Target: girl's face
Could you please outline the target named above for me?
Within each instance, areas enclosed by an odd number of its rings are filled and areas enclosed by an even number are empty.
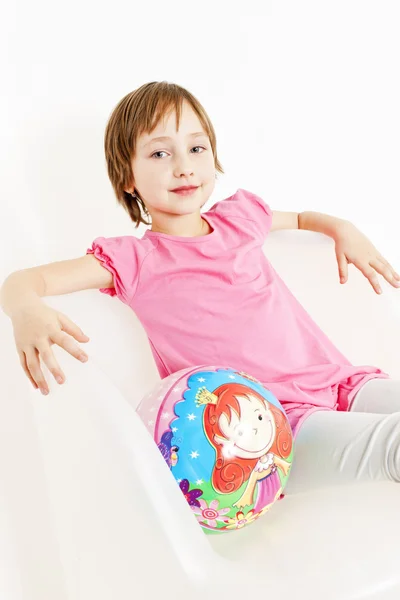
[[[226,456],[243,458],[248,459],[255,458],[259,458],[268,452],[271,447],[276,435],[276,425],[271,411],[256,397],[249,394],[248,397],[236,396],[240,406],[241,418],[232,410],[231,421],[223,414],[219,417],[219,425],[226,439],[216,436],[214,437],[216,442],[223,445]]]
[[[197,116],[189,104],[183,101],[179,130],[176,131],[175,111],[164,117],[151,134],[143,134],[138,138],[135,156],[132,162],[133,182],[154,222],[165,225],[170,218],[199,214],[201,206],[208,200],[215,186],[215,162],[209,139],[203,129]],[[198,185],[197,190],[190,195],[180,195],[172,191],[175,187]],[[168,138],[161,140],[155,140],[161,136]]]

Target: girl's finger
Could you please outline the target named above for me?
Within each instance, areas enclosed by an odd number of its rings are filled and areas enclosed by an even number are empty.
[[[18,349],[19,360],[20,358],[20,363],[25,373],[32,385],[33,385],[34,389],[38,389],[38,386],[32,377],[27,366],[26,361],[26,356],[24,352],[19,350]]]
[[[42,393],[47,394],[49,393],[49,389],[41,368],[39,358],[39,354],[36,348],[32,347],[25,350],[26,360],[26,365],[31,376],[37,385],[40,389]]]
[[[343,254],[338,254],[336,255],[338,264],[339,271],[340,283],[344,283],[347,281],[348,275],[348,263],[345,255]]]
[[[89,337],[85,334],[83,332],[75,323],[64,314],[60,314],[59,319],[61,326],[62,330],[74,337],[77,341],[81,342],[85,342],[89,341]]]
[[[81,361],[85,363],[88,359],[87,355],[73,339],[71,336],[61,331],[51,335],[51,340],[62,348],[72,356]]]
[[[378,254],[376,258],[378,260],[384,264],[385,265],[390,267],[390,265],[386,258],[379,254]]]
[[[391,266],[388,262],[384,262],[380,259],[375,260],[371,260],[369,264],[379,273],[392,285],[395,287],[400,287],[400,281],[395,278],[395,274]]]
[[[369,263],[358,263],[353,263],[365,276],[370,282],[373,288],[377,294],[381,294],[382,290],[380,286],[376,271],[371,267]]]
[[[395,283],[400,281],[400,275],[395,271],[391,265],[383,256],[380,255],[376,258],[381,262],[390,270],[391,276],[391,280],[387,279],[393,286],[393,282],[397,287],[399,286]]]
[[[54,377],[55,380],[60,384],[65,381],[65,376],[56,359],[49,343],[47,341],[37,345],[37,349],[42,360]]]

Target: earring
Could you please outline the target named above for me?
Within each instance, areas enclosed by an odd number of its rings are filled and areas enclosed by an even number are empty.
[[[149,213],[146,207],[143,204],[143,209],[146,215],[149,215]],[[133,199],[138,199],[138,198],[135,193],[130,193],[130,195],[131,195]]]

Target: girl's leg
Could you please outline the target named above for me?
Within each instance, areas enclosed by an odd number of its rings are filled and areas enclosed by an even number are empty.
[[[400,482],[400,381],[375,379],[368,382],[354,399],[350,412],[328,411],[319,411],[310,415],[299,430],[295,440],[293,465],[285,490],[287,495],[340,484],[347,484],[352,482],[387,481]],[[361,412],[370,409],[381,412]]]
[[[368,381],[359,391],[354,398],[349,409],[351,412],[362,412],[386,414],[392,413],[400,411],[400,380],[375,378]]]

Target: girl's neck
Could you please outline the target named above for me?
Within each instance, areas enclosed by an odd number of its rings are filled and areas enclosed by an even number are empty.
[[[151,231],[179,237],[195,237],[207,235],[211,232],[211,228],[207,221],[202,218],[200,214],[198,215],[185,215],[185,221],[176,219],[174,223],[169,223],[168,226],[164,223],[159,224],[153,222],[152,224]],[[188,219],[188,217],[196,217],[192,219]]]

